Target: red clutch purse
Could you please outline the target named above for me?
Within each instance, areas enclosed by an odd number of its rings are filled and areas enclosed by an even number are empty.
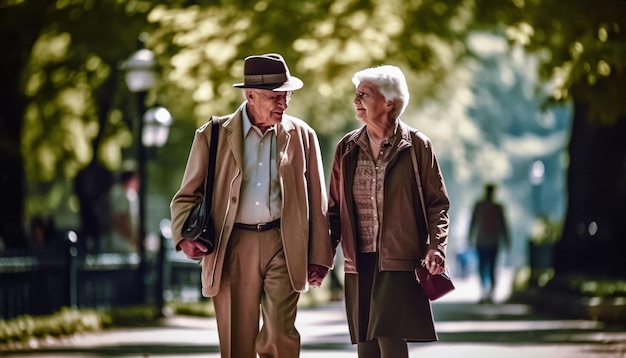
[[[418,266],[415,270],[416,278],[422,287],[422,288],[430,300],[435,300],[455,289],[454,285],[446,269],[444,273],[437,275],[432,275],[426,267]]]

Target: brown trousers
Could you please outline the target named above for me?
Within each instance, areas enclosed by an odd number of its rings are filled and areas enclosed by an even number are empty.
[[[279,228],[261,232],[234,229],[230,239],[219,293],[213,298],[219,335],[221,358],[255,358],[255,353],[262,358],[298,358],[300,351],[300,336],[295,326],[295,322],[299,293],[294,291],[290,281]],[[260,316],[264,321],[259,331]]]

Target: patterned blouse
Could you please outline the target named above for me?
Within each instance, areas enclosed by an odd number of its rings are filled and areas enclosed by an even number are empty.
[[[360,252],[365,253],[377,252],[381,224],[383,217],[383,201],[385,172],[390,162],[393,145],[397,145],[395,131],[393,135],[381,143],[380,151],[377,159],[375,161],[371,153],[369,141],[366,131],[363,131],[357,142],[360,148],[358,156],[356,170],[352,187],[357,217],[358,243]]]

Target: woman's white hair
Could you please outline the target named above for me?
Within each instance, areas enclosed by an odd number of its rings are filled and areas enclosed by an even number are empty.
[[[381,65],[372,67],[356,72],[351,80],[357,88],[362,81],[369,81],[373,83],[377,86],[379,91],[384,97],[386,101],[397,100],[395,105],[389,115],[395,119],[399,118],[408,105],[410,96],[406,79],[402,71],[397,66],[389,65]]]

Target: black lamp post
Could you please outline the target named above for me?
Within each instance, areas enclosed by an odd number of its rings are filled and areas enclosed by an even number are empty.
[[[169,128],[172,121],[172,117],[169,111],[165,108],[161,106],[153,106],[146,111],[143,117],[143,121],[142,138],[141,142],[144,149],[144,155],[147,147],[162,147],[166,142],[169,135]],[[155,302],[159,316],[163,315],[164,301],[163,293],[164,289],[164,275],[166,257],[165,248],[163,245],[163,238],[160,233],[159,237],[158,254],[156,260],[157,270],[156,275],[150,275],[155,279],[151,282],[155,283],[153,292],[155,296]],[[144,163],[144,174],[146,172]],[[142,195],[146,195],[144,191]],[[144,162],[147,158],[144,157]]]
[[[535,218],[539,217],[542,213],[541,196],[541,186],[544,180],[545,176],[545,167],[544,163],[540,160],[535,160],[531,165],[529,172],[529,180],[532,187],[533,215],[534,213]]]
[[[141,48],[132,54],[122,67],[125,72],[125,80],[130,91],[136,94],[138,114],[136,118],[135,129],[135,141],[137,148],[137,158],[138,174],[140,182],[138,195],[139,207],[139,216],[138,220],[139,232],[140,278],[145,287],[146,273],[146,255],[145,250],[146,228],[147,159],[147,147],[159,147],[164,145],[167,140],[172,119],[170,113],[164,107],[156,106],[149,109],[146,104],[146,99],[149,92],[155,86],[157,77],[157,68],[153,52],[145,48]],[[145,302],[145,288],[141,293],[140,301]]]

